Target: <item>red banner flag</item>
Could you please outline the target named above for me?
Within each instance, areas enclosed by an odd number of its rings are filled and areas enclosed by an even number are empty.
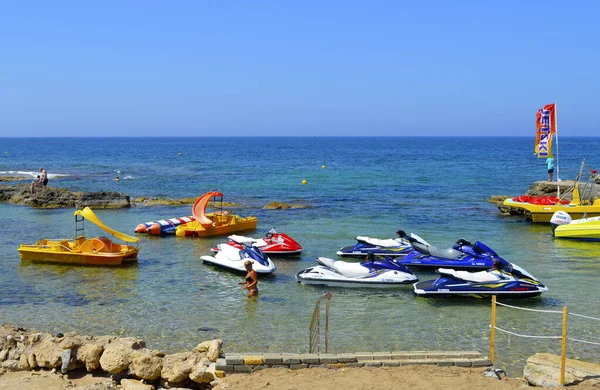
[[[538,156],[538,158],[544,158],[553,157],[552,152],[552,138],[556,132],[555,103],[544,106],[542,109],[538,110],[536,121],[536,137],[535,152]]]

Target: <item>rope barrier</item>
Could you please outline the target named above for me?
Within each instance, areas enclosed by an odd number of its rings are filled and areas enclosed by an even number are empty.
[[[514,306],[498,302],[496,302],[496,305],[504,306],[520,310],[531,311],[537,312],[548,313],[562,314],[562,311],[544,310],[534,309],[518,307],[519,306]]]
[[[592,317],[579,314],[573,313],[569,313],[569,315],[580,317],[584,318],[589,319],[600,321],[600,318]]]
[[[594,342],[582,340],[577,339],[573,338],[566,338],[569,340],[575,341],[583,343],[596,345],[600,345],[600,343],[596,342]]]
[[[519,337],[539,339],[561,339],[561,359],[560,384],[564,385],[565,381],[566,365],[566,352],[568,340],[586,344],[596,345],[600,346],[600,342],[591,341],[578,339],[567,336],[567,329],[568,315],[593,320],[600,321],[600,318],[573,313],[568,313],[567,307],[563,307],[563,311],[533,309],[514,306],[503,303],[497,302],[495,294],[492,298],[490,330],[491,328],[490,341],[490,359],[493,365],[494,363],[495,339],[495,330]],[[529,335],[521,334],[503,329],[496,326],[496,306],[498,305],[519,310],[545,313],[558,314],[562,314],[562,336],[549,336]]]
[[[507,333],[516,336],[528,338],[548,339],[560,339],[563,337],[559,336],[544,336],[530,335],[526,335],[520,334],[506,330],[503,329],[496,326],[494,326],[494,328],[505,333]]]

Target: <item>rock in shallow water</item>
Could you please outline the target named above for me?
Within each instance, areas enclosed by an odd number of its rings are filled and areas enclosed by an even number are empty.
[[[46,208],[68,208],[73,207],[82,208],[88,206],[94,209],[105,209],[126,208],[131,206],[129,196],[118,192],[92,192],[88,193],[74,192],[67,189],[54,187],[36,188],[33,194],[30,193],[30,186],[26,184],[19,184],[15,185],[7,185],[0,186],[0,201],[35,207]]]

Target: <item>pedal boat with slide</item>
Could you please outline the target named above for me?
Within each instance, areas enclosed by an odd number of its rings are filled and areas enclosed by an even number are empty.
[[[111,266],[120,265],[124,262],[131,261],[136,261],[139,250],[137,246],[116,243],[104,236],[86,238],[84,228],[85,220],[91,222],[112,236],[127,243],[137,243],[139,239],[117,231],[105,225],[90,208],[86,207],[82,210],[75,211],[75,238],[73,242],[66,239],[43,239],[34,244],[21,244],[18,250],[22,261],[85,265],[100,265]]]
[[[192,213],[195,220],[178,226],[175,233],[177,237],[206,237],[224,235],[242,231],[256,230],[258,219],[252,216],[246,217],[231,214],[227,211],[223,211],[223,194],[218,191],[210,191],[198,198],[195,202],[192,208]],[[211,213],[206,213],[206,209],[211,199],[215,205],[217,201],[220,202],[220,211],[214,211]]]

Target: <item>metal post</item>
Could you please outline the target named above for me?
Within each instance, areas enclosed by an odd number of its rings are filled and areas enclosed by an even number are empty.
[[[555,126],[555,130],[556,150],[556,167],[557,175],[556,173],[557,181],[557,197],[560,198],[560,180],[561,182],[560,175],[559,161],[558,152],[558,134],[557,113],[557,104],[555,100],[554,105],[554,118],[553,118]]]
[[[326,302],[326,316],[325,335],[325,352],[328,353],[329,337],[329,300],[331,296],[331,294],[330,293],[329,297]]]
[[[309,353],[319,353],[320,347],[320,315],[321,307],[320,305],[321,301],[325,300],[326,309],[325,330],[325,352],[328,353],[329,339],[329,301],[333,295],[328,291],[324,296],[318,299],[315,306],[309,328]]]
[[[492,298],[491,321],[490,327],[491,331],[490,338],[490,360],[492,364],[493,367],[494,363],[494,356],[495,338],[496,316],[496,295],[493,295]]]
[[[562,343],[561,362],[560,383],[561,387],[565,382],[566,360],[566,352],[567,330],[567,320],[568,312],[567,307],[564,307],[563,310],[562,333]]]

